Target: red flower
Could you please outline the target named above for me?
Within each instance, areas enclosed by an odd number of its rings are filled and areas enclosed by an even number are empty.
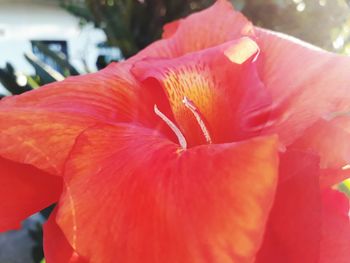
[[[231,262],[282,263],[346,263],[350,249],[349,206],[347,198],[331,187],[349,175],[348,165],[350,156],[348,111],[350,103],[350,58],[329,53],[289,37],[254,27],[226,1],[220,0],[213,7],[166,26],[163,38],[127,61],[112,65],[97,73],[68,79],[25,94],[2,100],[0,104],[0,186],[0,230],[15,229],[25,217],[57,201],[58,205],[44,228],[45,255],[48,262],[159,263]]]

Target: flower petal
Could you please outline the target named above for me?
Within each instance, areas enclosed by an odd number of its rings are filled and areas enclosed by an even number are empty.
[[[320,168],[322,168],[320,178],[320,184],[323,188],[332,186],[339,183],[350,176],[350,170],[345,168],[350,164],[350,133],[333,121],[329,121],[320,119],[309,128],[304,131],[304,132],[289,148],[297,149],[310,152],[320,156]]]
[[[304,132],[300,138],[296,140],[292,147],[298,149],[312,152],[321,156],[321,168],[329,168],[340,169],[346,165],[350,163],[350,133],[349,133],[334,123],[330,121],[323,120],[319,120]]]
[[[68,263],[88,263],[84,259],[77,254],[70,245],[64,235],[62,231],[57,224],[55,220],[57,212],[56,207],[50,216],[48,221],[44,224],[44,251],[46,263],[57,263],[61,262]]]
[[[322,222],[322,236],[320,254],[320,263],[345,263],[349,262],[350,236],[349,206],[349,199],[342,193],[335,190],[328,189],[323,191],[322,196],[323,203]]]
[[[205,145],[185,150],[151,130],[128,125],[109,126],[105,125],[86,130],[78,139],[65,170],[67,179],[65,193],[60,203],[57,221],[75,250],[91,262],[100,263],[122,262],[127,263],[143,262],[147,263],[180,262],[184,263],[203,262],[252,262],[260,243],[267,215],[273,199],[277,173],[277,145],[275,137],[265,137],[244,142],[218,145]]]
[[[86,128],[102,122],[139,122],[149,126],[162,127],[153,111],[154,102],[150,94],[144,94],[140,92],[136,82],[129,72],[130,65],[125,64],[113,64],[107,68],[97,73],[77,77],[73,77],[61,82],[54,83],[42,88],[17,96],[11,97],[0,102],[0,156],[19,162],[33,165],[52,174],[61,174],[62,166],[78,134]],[[150,108],[145,110],[144,105]]]
[[[171,58],[181,56],[188,53],[215,46],[223,43],[232,40],[245,36],[253,36],[253,26],[242,14],[234,10],[231,3],[226,0],[219,0],[211,7],[165,26],[164,39],[154,43],[134,56],[131,60],[137,60],[146,57],[156,57]]]
[[[321,117],[328,114],[349,109],[350,101],[349,85],[350,81],[350,76],[349,72],[350,64],[350,59],[349,57],[332,54],[288,36],[257,28],[256,27],[257,41],[261,51],[260,62],[260,76],[267,89],[271,92],[275,106],[272,116],[274,123],[271,128],[266,130],[266,133],[277,133],[281,136],[281,140],[287,145],[291,143],[302,134],[304,130],[312,125]]]
[[[8,161],[0,161],[0,170],[7,172],[0,175],[0,193],[3,201],[0,206],[0,229],[14,228],[26,217],[58,200],[62,181],[52,175],[62,175],[64,163],[78,135],[85,129],[98,123],[109,122],[138,122],[161,129],[162,125],[157,125],[160,121],[153,111],[154,102],[151,94],[140,92],[137,83],[129,73],[130,66],[115,64],[98,73],[71,78],[62,82],[58,82],[22,95],[10,97],[0,101],[0,157],[17,162],[18,166]],[[27,165],[32,165],[45,172],[39,171]],[[144,105],[149,105],[149,111],[144,110]]]
[[[262,127],[268,116],[266,108],[270,103],[270,99],[263,85],[258,78],[253,59],[257,55],[258,49],[254,41],[248,38],[242,38],[238,40],[226,43],[217,47],[204,50],[173,59],[147,59],[136,63],[132,70],[135,76],[147,87],[153,87],[157,84],[154,80],[159,82],[167,96],[175,119],[190,145],[197,145],[206,143],[206,137],[194,115],[185,105],[184,98],[194,104],[201,116],[211,137],[211,142],[220,143],[242,140],[257,134],[256,126]]]
[[[174,35],[174,34],[177,30],[179,25],[180,25],[182,19],[178,20],[176,20],[172,22],[167,23],[163,28],[163,32],[162,37],[163,39],[168,38]]]
[[[17,162],[32,165],[51,174],[60,175],[62,171],[63,164],[73,144],[75,139],[80,132],[90,126],[95,124],[97,121],[93,119],[89,119],[83,116],[76,115],[65,113],[49,112],[44,110],[26,109],[21,109],[9,108],[9,109],[0,109],[0,155]]]
[[[323,169],[321,170],[320,179],[320,188],[322,189],[326,189],[330,187],[333,187],[343,181],[349,178],[350,176],[350,172],[349,167],[346,167],[346,166],[342,169],[330,169],[332,168],[327,169]]]
[[[296,151],[290,151],[281,155],[280,161],[279,182],[276,193],[275,200],[267,225],[263,244],[257,256],[256,263],[270,263],[274,262],[295,263],[314,263],[318,262],[320,250],[321,229],[322,225],[321,208],[322,210],[321,197],[318,180],[319,172],[319,162],[318,158],[312,155]]]
[[[309,154],[298,151],[291,151],[282,155],[280,165],[280,173],[281,179],[277,191],[275,200],[267,226],[263,244],[257,256],[256,263],[286,262],[287,263],[344,263],[349,261],[348,254],[350,246],[350,241],[349,200],[344,194],[329,188],[320,191],[318,182],[319,170],[318,159]]]
[[[1,176],[0,177],[0,232],[19,228],[21,221],[38,211],[47,207],[58,200],[62,189],[62,183],[61,178],[43,172],[30,165],[20,165],[4,158],[0,157]]]

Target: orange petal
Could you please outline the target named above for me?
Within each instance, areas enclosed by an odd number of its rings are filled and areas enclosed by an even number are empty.
[[[57,224],[55,220],[57,211],[56,207],[50,216],[48,221],[44,224],[44,236],[43,238],[45,259],[46,263],[88,263],[75,252],[68,242],[63,233]]]
[[[273,199],[277,173],[277,145],[275,137],[265,137],[239,143],[216,145],[206,145],[183,150],[173,143],[151,130],[121,124],[116,126],[100,126],[85,131],[78,139],[65,170],[67,179],[65,193],[60,202],[57,221],[74,249],[81,255],[95,263],[108,263],[117,262],[130,263],[141,262],[148,263],[180,262],[184,263],[203,262],[223,263],[228,262],[252,262],[261,240],[267,216]]]
[[[168,98],[175,119],[190,145],[196,145],[206,143],[206,137],[194,115],[184,104],[184,97],[196,107],[202,118],[211,137],[211,141],[215,143],[229,142],[244,139],[256,135],[260,131],[255,127],[262,127],[268,116],[266,108],[270,103],[270,99],[258,77],[255,67],[254,58],[257,54],[258,49],[254,41],[248,38],[244,38],[215,47],[190,54],[174,59],[147,59],[135,64],[132,70],[137,79],[141,80],[147,88],[157,85],[156,79],[164,90]]]
[[[169,58],[181,56],[187,53],[204,49],[218,45],[228,41],[236,39],[242,36],[253,36],[253,26],[242,14],[234,10],[231,3],[226,0],[218,0],[214,5],[209,8],[191,15],[184,19],[179,20],[165,26],[164,39],[154,43],[130,59],[133,60],[137,60],[146,57],[160,57]]]
[[[274,124],[271,128],[266,130],[266,133],[278,133],[285,144],[290,144],[303,133],[304,130],[312,125],[321,117],[328,114],[348,109],[350,104],[350,94],[349,90],[350,76],[349,72],[350,64],[350,58],[346,56],[342,56],[326,52],[320,49],[288,36],[257,28],[256,27],[257,40],[260,50],[260,76],[267,89],[271,92],[275,106],[272,116],[274,120]]]
[[[21,221],[38,211],[47,207],[58,200],[62,189],[62,183],[61,178],[43,172],[29,165],[20,165],[4,158],[0,157],[0,165],[1,169],[0,184],[0,232],[19,228]]]
[[[113,64],[107,68],[97,73],[77,77],[73,77],[61,82],[57,82],[19,96],[10,97],[0,102],[0,156],[19,162],[33,165],[52,174],[60,174],[65,160],[77,136],[85,129],[98,123],[109,122],[138,122],[148,126],[158,127],[160,122],[153,112],[154,101],[151,95],[141,93],[136,82],[129,72],[129,66],[125,64]],[[149,107],[144,109],[145,105]]]
[[[44,110],[20,109],[11,108],[9,109],[0,109],[0,155],[19,163],[30,164],[51,174],[61,175],[64,162],[73,144],[75,139],[81,131],[97,122],[97,120],[86,118],[85,116],[73,115],[69,115],[68,113],[50,112]]]
[[[160,121],[153,112],[154,100],[151,95],[144,92],[139,92],[136,82],[129,73],[129,66],[113,64],[106,69],[94,74],[70,78],[24,94],[3,99],[0,103],[0,156],[13,161],[0,161],[0,168],[1,172],[0,181],[1,204],[0,226],[2,230],[18,227],[19,221],[58,200],[61,189],[61,180],[52,175],[61,175],[64,163],[78,135],[85,129],[98,123],[109,122],[138,122],[161,129]],[[27,165],[34,166],[45,172],[41,172]],[[149,110],[143,110],[146,105],[149,105]]]

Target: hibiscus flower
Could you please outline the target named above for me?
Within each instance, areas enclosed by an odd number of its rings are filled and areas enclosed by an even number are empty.
[[[44,228],[45,257],[48,263],[77,262],[106,263],[202,263],[206,262],[269,263],[346,263],[350,249],[349,204],[347,197],[333,187],[349,175],[350,142],[348,113],[350,105],[350,58],[332,54],[290,37],[255,27],[225,0],[220,0],[208,9],[165,26],[163,38],[124,62],[112,64],[100,72],[67,79],[24,94],[3,99],[0,104],[0,215],[0,231],[17,228],[23,219],[53,203],[58,203]]]

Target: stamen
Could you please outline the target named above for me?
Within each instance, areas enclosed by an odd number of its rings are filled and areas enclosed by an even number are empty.
[[[161,118],[170,128],[175,134],[177,136],[180,146],[184,149],[188,148],[187,147],[187,143],[186,140],[184,136],[178,127],[168,118],[158,109],[157,105],[154,105],[154,110],[155,114]]]
[[[198,110],[194,103],[186,97],[184,97],[183,101],[182,101],[187,108],[192,112],[196,119],[203,133],[207,143],[212,144],[212,140],[209,132],[203,120],[203,118],[201,114]]]

